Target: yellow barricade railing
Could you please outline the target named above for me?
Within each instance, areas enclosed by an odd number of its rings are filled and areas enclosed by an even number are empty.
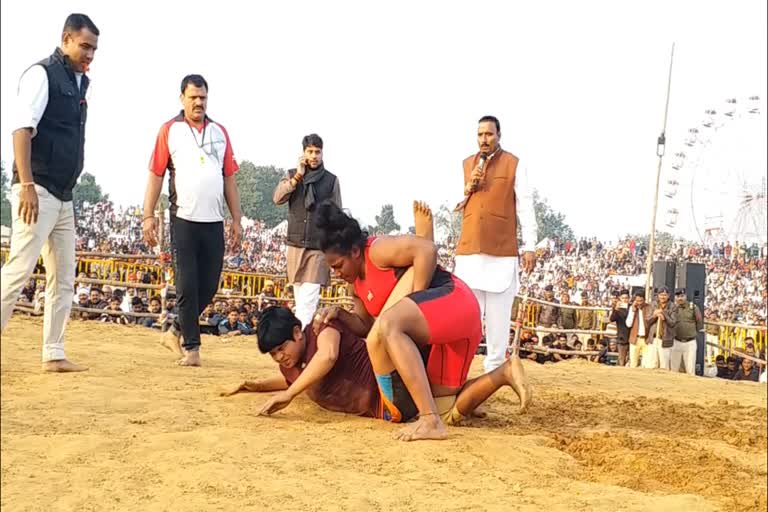
[[[744,349],[746,344],[746,338],[750,337],[753,338],[756,352],[759,353],[765,349],[768,341],[767,331],[765,326],[760,326],[740,324],[733,324],[717,322],[704,322],[709,327],[718,329],[717,337],[720,348],[719,353],[727,356],[730,351],[725,349]]]
[[[523,317],[523,328],[528,329],[536,329],[536,319],[540,308],[539,304],[532,302],[526,302]],[[600,311],[595,311],[597,322],[596,330],[605,331],[609,324],[607,312],[602,310]],[[592,337],[598,342],[604,336],[600,335],[597,335]]]

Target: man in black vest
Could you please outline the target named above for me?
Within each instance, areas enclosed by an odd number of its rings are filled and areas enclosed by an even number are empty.
[[[288,281],[293,284],[296,303],[296,315],[304,327],[311,322],[319,302],[321,286],[330,284],[330,271],[319,245],[319,232],[315,220],[316,206],[326,199],[330,199],[341,209],[342,203],[338,178],[324,167],[322,155],[323,142],[318,134],[309,134],[302,139],[303,152],[296,169],[290,169],[287,176],[280,181],[273,194],[273,202],[278,205],[288,202],[289,206],[287,237],[287,250]]]
[[[10,257],[2,269],[2,288],[0,330],[5,329],[22,289],[29,279],[42,252],[47,278],[43,332],[43,370],[54,372],[84,371],[88,369],[66,360],[64,349],[64,330],[73,304],[74,280],[76,270],[73,189],[83,168],[84,139],[87,110],[86,94],[89,82],[86,73],[97,49],[99,30],[85,14],[70,14],[64,25],[61,46],[49,57],[28,68],[20,79],[17,98],[19,102],[13,135],[14,157],[11,195],[13,222]]]

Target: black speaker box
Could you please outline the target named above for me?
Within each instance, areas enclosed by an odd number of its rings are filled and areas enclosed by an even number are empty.
[[[675,282],[676,264],[675,262],[665,261],[657,261],[653,263],[651,296],[645,299],[649,301],[654,301],[656,294],[660,288],[665,286],[669,288],[671,296],[674,292]]]
[[[686,292],[687,300],[697,306],[703,316],[705,312],[706,278],[706,269],[704,265],[700,263],[683,262],[679,267],[676,278],[676,288],[685,288]],[[706,337],[705,333],[698,333],[697,340],[696,375],[703,375],[704,365],[704,358],[706,350]]]

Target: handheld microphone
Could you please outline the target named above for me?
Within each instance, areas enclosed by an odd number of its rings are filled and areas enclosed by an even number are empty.
[[[488,155],[485,153],[481,153],[477,166],[481,171],[483,171],[486,164]],[[476,178],[473,180],[472,187],[473,191],[476,190],[479,185],[480,181],[480,178]]]

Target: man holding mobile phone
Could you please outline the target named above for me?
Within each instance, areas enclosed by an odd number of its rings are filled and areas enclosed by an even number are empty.
[[[342,205],[339,181],[337,177],[323,166],[323,139],[318,134],[311,134],[304,137],[302,141],[303,152],[299,159],[295,169],[290,169],[287,174],[278,184],[273,194],[273,200],[276,205],[289,204],[287,239],[287,258],[288,282],[293,284],[296,307],[296,317],[302,322],[302,329],[311,323],[319,302],[321,286],[327,286],[330,281],[330,270],[320,247],[320,233],[316,224],[316,207],[326,199],[331,199],[340,209]]]
[[[629,327],[627,327],[626,322],[629,312],[629,290],[623,289],[612,297],[612,308],[609,320],[616,323],[617,331],[616,339],[619,354],[618,359],[618,365],[623,367],[627,364],[629,357]]]

